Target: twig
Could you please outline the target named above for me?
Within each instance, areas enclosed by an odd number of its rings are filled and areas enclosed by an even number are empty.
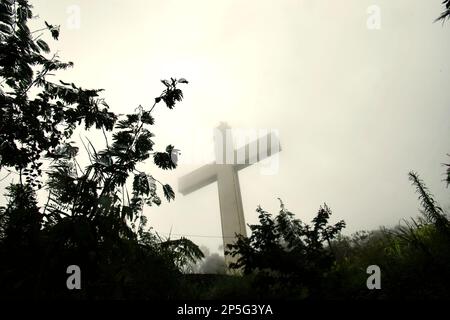
[[[41,34],[40,34],[33,39],[32,41],[35,41],[39,39],[43,34],[42,32]]]
[[[104,128],[102,125],[102,130],[106,143],[106,145],[109,152],[110,150],[108,139]]]
[[[39,29],[31,32],[31,34],[33,34],[37,32],[42,32],[40,31],[48,30],[48,29],[46,26],[45,28]]]
[[[46,76],[46,75],[49,70],[45,67],[44,67],[42,72],[34,79],[24,91],[25,92],[22,92],[21,96],[24,96],[37,82],[37,81]],[[55,53],[51,59],[50,62],[53,62],[56,57],[57,57],[57,53]]]
[[[6,176],[1,179],[0,178],[0,182],[4,180],[10,175],[11,175],[12,172],[9,172]]]

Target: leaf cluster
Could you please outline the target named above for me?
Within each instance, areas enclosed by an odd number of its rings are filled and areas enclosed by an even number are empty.
[[[259,225],[249,225],[252,232],[250,237],[239,236],[235,244],[228,246],[228,253],[237,258],[237,263],[230,264],[232,268],[243,270],[246,275],[256,272],[262,272],[283,277],[293,277],[299,282],[307,283],[319,277],[332,266],[332,254],[330,246],[331,240],[338,236],[346,223],[342,221],[330,226],[328,222],[332,212],[326,204],[320,208],[318,213],[310,225],[304,223],[300,220],[294,218],[294,214],[287,210],[281,201],[281,209],[278,215],[274,217],[260,207],[257,208]]]

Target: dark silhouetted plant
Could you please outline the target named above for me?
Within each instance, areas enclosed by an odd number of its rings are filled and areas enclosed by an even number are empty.
[[[11,167],[19,172],[20,178],[24,177],[31,187],[40,187],[39,178],[42,172],[40,157],[47,152],[53,152],[71,136],[76,126],[83,121],[86,128],[94,127],[112,130],[116,117],[113,113],[108,111],[108,106],[99,95],[102,89],[84,89],[72,83],[52,82],[51,78],[56,72],[72,67],[74,63],[61,61],[57,54],[51,54],[49,46],[42,38],[45,31],[56,41],[59,36],[59,27],[45,23],[45,27],[40,30],[30,31],[27,23],[33,18],[32,7],[27,0],[0,0],[0,167]]]
[[[450,0],[443,0],[442,4],[445,6],[445,10],[441,13],[441,15],[435,20],[438,21],[442,20],[443,22],[450,17]]]
[[[330,269],[333,264],[333,254],[330,247],[331,242],[341,231],[345,226],[345,222],[341,221],[333,225],[327,224],[332,212],[326,204],[320,208],[317,215],[310,226],[295,218],[293,214],[287,210],[281,200],[281,211],[275,218],[258,206],[259,220],[259,225],[249,225],[252,232],[250,237],[239,236],[235,244],[228,246],[228,253],[237,258],[237,262],[230,265],[231,268],[240,269],[246,274],[256,273],[268,275],[263,277],[265,284],[274,283],[284,283],[288,285],[304,286],[312,291],[317,290],[321,284],[321,280]]]
[[[163,153],[155,151],[151,127],[154,123],[152,112],[158,103],[164,102],[170,110],[184,97],[177,85],[189,83],[184,79],[161,80],[165,88],[149,108],[139,107],[136,112],[119,117],[108,111],[108,104],[99,96],[100,90],[88,90],[66,82],[52,83],[48,78],[57,71],[71,67],[72,63],[62,63],[55,54],[49,58],[50,48],[37,32],[46,31],[57,41],[60,29],[45,22],[45,28],[32,33],[26,25],[33,16],[28,0],[0,1],[0,167],[18,171],[19,183],[11,185],[8,190],[9,203],[0,210],[0,296],[14,298],[32,297],[114,298],[168,298],[176,296],[177,282],[184,265],[202,257],[201,251],[189,239],[171,240],[158,238],[145,228],[146,220],[142,213],[145,205],[161,205],[158,188],[169,202],[176,196],[170,185],[162,183],[147,172],[138,170],[138,164],[151,158],[158,168],[169,170],[176,168],[175,148],[169,144]],[[90,162],[84,169],[77,160],[79,150],[70,139],[74,130],[83,120],[86,130],[94,125],[104,133],[106,147],[98,151],[91,142],[82,140]],[[66,268],[73,264],[79,265],[83,272],[83,291],[70,293],[66,287]],[[40,209],[35,199],[35,190],[42,187],[43,162],[46,158],[50,162],[45,185],[49,194],[45,206]],[[112,131],[112,144],[108,142],[107,131]]]

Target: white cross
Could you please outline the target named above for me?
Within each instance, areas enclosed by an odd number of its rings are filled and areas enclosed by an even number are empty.
[[[244,215],[238,175],[238,171],[254,163],[269,157],[281,151],[281,149],[278,138],[273,131],[267,134],[237,150],[234,149],[231,132],[226,124],[222,123],[215,132],[215,146],[216,162],[205,165],[184,176],[179,179],[178,188],[181,194],[186,195],[203,187],[217,181],[220,207],[223,242],[224,252],[227,248],[227,245],[236,242],[236,234],[246,236],[246,227]],[[228,255],[224,255],[227,265],[231,262],[236,260]]]

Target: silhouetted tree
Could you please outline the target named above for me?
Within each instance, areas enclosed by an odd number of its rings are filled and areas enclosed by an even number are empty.
[[[337,258],[336,263],[327,282],[328,287],[323,296],[331,298],[348,298],[365,299],[369,298],[384,299],[449,299],[448,286],[450,282],[450,247],[449,243],[450,225],[448,216],[433,197],[422,180],[418,177],[417,173],[411,172],[409,177],[418,194],[421,207],[421,216],[404,221],[394,228],[357,233],[351,237],[341,236],[332,243]],[[364,269],[370,265],[378,265],[382,271],[382,290],[367,290],[365,283],[367,276]]]
[[[161,205],[161,199],[157,192],[159,186],[168,202],[176,197],[171,187],[162,183],[148,173],[137,169],[138,164],[151,158],[156,166],[167,171],[177,167],[172,144],[162,152],[154,151],[153,133],[149,130],[154,123],[152,112],[158,103],[164,102],[170,110],[183,99],[183,94],[177,85],[189,83],[184,79],[161,80],[165,88],[149,108],[139,106],[136,112],[119,117],[108,111],[108,104],[98,95],[102,90],[82,88],[72,83],[49,81],[56,71],[72,67],[72,63],[61,62],[56,55],[50,56],[50,48],[39,33],[47,30],[56,41],[59,36],[59,28],[46,22],[43,29],[35,31],[28,30],[28,21],[33,18],[32,7],[27,0],[0,0],[0,167],[18,171],[20,180],[8,188],[8,204],[0,210],[0,296],[19,297],[136,298],[167,298],[176,295],[178,276],[184,265],[203,256],[197,246],[187,239],[174,240],[157,238],[150,230],[145,230],[146,220],[142,213],[144,205]],[[90,141],[82,141],[91,164],[83,169],[77,160],[78,148],[69,140],[74,130],[82,121],[87,129],[93,126],[103,131],[107,148],[98,151]],[[83,291],[71,293],[66,288],[66,268],[73,264],[79,265],[83,271]],[[43,159],[50,161],[46,185],[49,195],[44,208],[39,208],[35,198],[35,190],[42,187]],[[113,131],[111,145],[107,137],[107,131]],[[128,184],[133,191],[129,195]]]
[[[286,209],[281,201],[281,211],[275,218],[269,213],[258,207],[259,219],[259,225],[249,225],[252,232],[251,237],[238,236],[237,242],[227,248],[230,255],[238,257],[237,263],[231,264],[231,268],[242,269],[244,274],[261,273],[269,275],[263,279],[266,284],[270,284],[271,278],[278,279],[274,282],[287,285],[304,286],[312,291],[318,289],[325,274],[332,267],[334,259],[330,246],[331,242],[341,231],[345,226],[345,222],[341,221],[333,225],[328,225],[328,220],[332,212],[326,204],[321,208],[310,226],[295,218],[293,214]]]
[[[102,89],[84,89],[74,84],[61,81],[57,83],[48,79],[57,72],[72,67],[74,63],[61,61],[57,54],[51,54],[49,46],[42,38],[44,32],[48,32],[56,41],[59,37],[59,26],[55,26],[45,23],[45,27],[39,30],[31,31],[28,27],[29,20],[33,18],[32,7],[27,0],[0,0],[0,167],[14,167],[19,173],[21,179],[24,174],[32,187],[37,187],[41,185],[37,180],[41,173],[41,155],[46,152],[53,153],[66,139],[70,138],[76,126],[84,121],[86,129],[94,126],[108,130],[112,130],[116,116],[108,111],[108,107],[104,100],[98,96]]]

